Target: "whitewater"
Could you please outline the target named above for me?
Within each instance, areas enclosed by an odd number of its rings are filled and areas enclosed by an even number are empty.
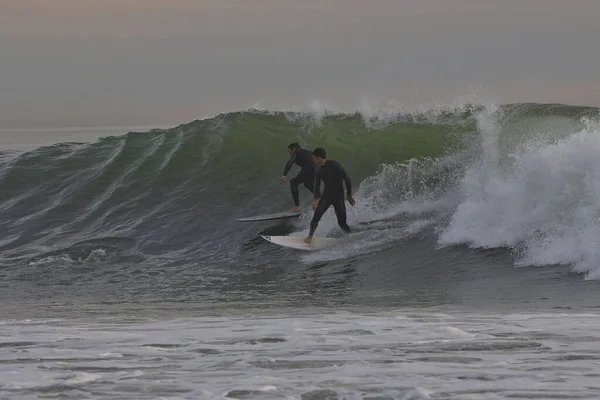
[[[135,131],[93,130],[98,139],[69,131],[67,138],[35,147],[31,138],[20,148],[14,135],[0,144],[0,395],[4,398],[357,399],[414,399],[599,398],[598,367],[600,363],[598,297],[600,286],[600,109],[558,104],[479,105],[470,103],[409,112],[391,108],[364,108],[352,113],[318,107],[280,111],[255,108],[196,120],[174,127]],[[294,220],[241,223],[236,218],[285,210],[292,207],[290,189],[279,180],[291,141],[308,148],[325,147],[330,158],[342,163],[352,178],[357,206],[347,206],[349,224],[356,233],[339,247],[302,253],[267,243],[259,235],[307,235],[311,214]],[[323,218],[316,233],[320,236],[341,236],[332,209]],[[301,206],[310,207],[311,194],[300,188]]]

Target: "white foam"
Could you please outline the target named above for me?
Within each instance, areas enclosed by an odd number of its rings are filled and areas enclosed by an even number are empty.
[[[474,334],[465,331],[455,327],[449,326],[445,327],[440,328],[446,332],[452,337],[459,338],[471,338],[475,336]]]
[[[18,398],[59,390],[66,396],[79,390],[92,390],[96,396],[137,397],[151,392],[154,398],[221,398],[231,393],[248,398],[299,398],[307,393],[352,398],[372,397],[417,399],[438,398],[481,398],[492,392],[496,398],[543,397],[549,393],[580,398],[594,398],[600,341],[597,330],[599,314],[555,313],[482,314],[455,310],[444,313],[429,313],[412,309],[372,313],[343,313],[323,314],[313,307],[304,314],[281,315],[272,310],[263,317],[208,317],[132,322],[112,320],[91,322],[72,320],[53,323],[2,325],[15,333],[12,340],[16,343],[26,338],[32,342],[7,347],[0,367],[0,397]],[[70,339],[45,343],[42,338],[57,336]],[[106,357],[107,353],[128,355],[124,357]]]
[[[518,266],[560,264],[573,265],[576,271],[587,273],[588,278],[600,278],[600,164],[600,132],[598,125],[586,120],[584,129],[559,139],[539,138],[521,144],[504,155],[499,154],[499,131],[490,114],[480,117],[479,127],[482,137],[482,156],[470,165],[461,182],[463,199],[453,215],[450,224],[439,237],[441,246],[465,243],[475,247],[489,248],[507,246],[521,251]]]
[[[67,385],[80,385],[96,381],[97,379],[101,378],[101,374],[96,374],[84,373],[78,372],[63,382]]]

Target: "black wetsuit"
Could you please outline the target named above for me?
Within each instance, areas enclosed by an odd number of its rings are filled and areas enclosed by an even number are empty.
[[[314,187],[314,175],[315,167],[312,158],[312,153],[310,150],[302,149],[297,149],[292,155],[285,167],[283,173],[285,177],[294,163],[301,168],[300,172],[295,177],[290,180],[290,187],[295,206],[299,207],[299,197],[298,186],[303,183],[306,188],[313,193]]]
[[[318,167],[315,173],[315,181],[314,196],[319,202],[310,225],[310,236],[314,234],[320,220],[329,207],[333,205],[339,225],[344,232],[349,233],[351,230],[346,221],[346,213],[343,180],[346,184],[347,197],[351,196],[351,180],[344,169],[339,162],[332,160],[327,160],[323,166]],[[323,180],[325,187],[322,196],[320,196],[320,184]]]

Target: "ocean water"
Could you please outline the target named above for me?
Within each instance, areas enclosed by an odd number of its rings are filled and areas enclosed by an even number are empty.
[[[555,104],[465,105],[411,113],[372,110],[355,112],[246,110],[159,129],[101,128],[83,131],[0,132],[0,397],[5,398],[340,399],[415,399],[598,398],[600,254],[600,111],[595,108]],[[289,187],[279,181],[291,141],[308,148],[325,147],[330,158],[341,162],[352,178],[357,206],[346,208],[354,233],[340,246],[308,253],[284,248],[265,242],[259,235],[307,235],[311,214],[292,220],[241,223],[236,218],[286,210],[292,206]],[[332,209],[324,216],[316,235],[341,236]],[[311,194],[300,188],[301,206],[310,207]]]

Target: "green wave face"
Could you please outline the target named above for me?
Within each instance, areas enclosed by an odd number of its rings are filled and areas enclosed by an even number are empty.
[[[237,216],[279,211],[292,206],[288,185],[281,184],[280,177],[287,159],[287,146],[295,141],[305,148],[325,147],[330,158],[341,162],[353,179],[353,185],[368,206],[380,210],[407,196],[428,195],[433,198],[446,192],[449,185],[457,185],[472,160],[482,156],[499,164],[509,163],[512,152],[533,141],[551,143],[585,128],[586,123],[598,118],[598,109],[560,105],[519,104],[503,106],[492,110],[469,106],[459,110],[367,118],[359,114],[328,114],[317,116],[305,113],[250,111],[223,114],[209,119],[194,121],[171,129],[129,133],[118,137],[107,137],[90,144],[63,143],[22,154],[1,166],[0,217],[0,251],[7,257],[36,254],[36,246],[68,246],[84,237],[134,237],[145,251],[160,253],[189,248],[192,236],[197,244],[208,236],[223,237],[245,230],[231,221]],[[304,206],[311,200],[304,190],[300,197]],[[488,137],[482,133],[482,128],[496,133]],[[293,167],[289,175],[295,174],[298,167]]]

